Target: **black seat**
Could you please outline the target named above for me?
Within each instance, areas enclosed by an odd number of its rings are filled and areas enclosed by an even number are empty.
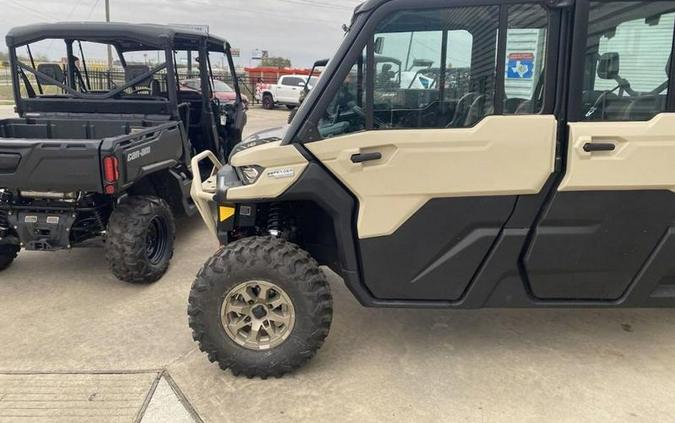
[[[475,92],[469,92],[461,97],[458,101],[454,111],[452,119],[446,127],[450,128],[455,127],[462,127],[465,123],[467,117],[471,106],[473,102],[477,95]]]
[[[625,109],[623,115],[623,120],[634,121],[644,121],[649,120],[659,113],[665,110],[666,96],[664,95],[650,95],[648,96],[642,96],[632,101]]]
[[[487,99],[487,95],[480,95],[475,98],[470,107],[463,125],[465,127],[469,127],[473,126],[481,120],[487,113],[486,107]]]

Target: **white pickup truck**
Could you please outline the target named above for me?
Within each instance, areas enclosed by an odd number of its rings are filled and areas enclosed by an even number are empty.
[[[290,109],[297,107],[300,103],[300,96],[304,89],[307,82],[307,75],[284,75],[279,78],[277,84],[259,84],[256,88],[256,92],[259,99],[262,103],[264,109],[272,109],[277,105],[285,105]],[[318,77],[313,76],[309,80],[309,89],[318,82]]]

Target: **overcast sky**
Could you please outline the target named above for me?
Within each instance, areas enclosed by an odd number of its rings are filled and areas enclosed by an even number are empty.
[[[342,24],[349,23],[353,9],[361,0],[140,0],[111,0],[111,20],[116,21],[165,24],[174,23],[209,25],[211,32],[228,39],[233,46],[241,49],[240,65],[249,65],[251,53],[254,49],[269,50],[271,55],[291,58],[293,66],[309,66],[314,60],[331,56],[343,38]],[[4,43],[4,34],[14,26],[43,22],[92,20],[101,21],[105,19],[104,0],[0,0],[0,32],[3,36],[2,49],[6,50]]]

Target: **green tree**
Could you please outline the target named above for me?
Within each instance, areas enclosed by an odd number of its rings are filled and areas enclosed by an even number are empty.
[[[262,61],[261,65],[264,66],[279,67],[283,68],[284,67],[291,67],[291,63],[290,59],[281,57],[266,57],[268,58],[263,58]]]

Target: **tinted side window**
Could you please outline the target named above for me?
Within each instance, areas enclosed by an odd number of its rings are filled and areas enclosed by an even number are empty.
[[[547,40],[548,13],[542,6],[534,4],[516,5],[508,7],[508,27],[506,35],[505,79],[504,114],[530,114],[539,113],[543,108],[544,76]]]
[[[380,130],[422,128],[464,128],[474,126],[486,116],[495,114],[494,104],[498,77],[505,77],[497,74],[497,50],[499,38],[499,6],[478,6],[438,9],[405,10],[394,13],[380,22],[370,38],[371,52],[366,47],[340,87],[332,94],[331,103],[324,109],[316,129],[320,138],[333,137],[364,130]],[[520,109],[520,113],[535,113],[541,106],[538,95],[537,86],[543,84],[544,54],[546,42],[547,14],[543,8],[531,4],[526,7],[510,6],[512,31],[511,53],[517,53],[527,46],[532,57],[520,65],[534,65],[518,76],[522,80],[507,84],[506,98],[529,104]],[[372,99],[373,109],[367,111],[365,104]],[[517,105],[510,113],[517,112]]]
[[[585,120],[606,121],[637,121],[648,120],[666,110],[666,98],[668,91],[669,68],[675,21],[675,9],[670,2],[632,2],[592,2],[589,23],[589,34],[587,42],[586,65],[583,99],[583,112]]]
[[[352,67],[324,112],[318,124],[317,130],[321,138],[329,138],[356,132],[366,129],[366,123],[364,107],[365,103],[365,51]]]
[[[297,87],[303,81],[299,78],[295,77],[286,77],[282,79],[282,85],[287,86],[292,86]]]
[[[498,25],[498,7],[467,7],[461,8],[397,12],[380,23],[373,38],[377,50],[375,56],[374,97],[374,113],[375,129],[469,127],[494,111],[495,72]]]

